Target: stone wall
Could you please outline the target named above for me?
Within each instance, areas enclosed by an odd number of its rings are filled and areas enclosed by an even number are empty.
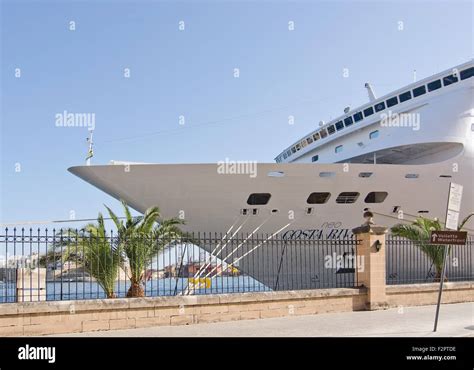
[[[0,336],[25,336],[133,328],[168,325],[176,325],[265,318],[326,313],[366,310],[367,292],[365,288],[356,289],[342,288],[297,291],[249,293],[174,297],[154,297],[146,298],[43,302],[29,302],[0,304]],[[438,284],[419,284],[413,285],[387,286],[387,301],[391,307],[431,304],[436,303]],[[443,295],[443,303],[474,302],[474,283],[446,283]]]

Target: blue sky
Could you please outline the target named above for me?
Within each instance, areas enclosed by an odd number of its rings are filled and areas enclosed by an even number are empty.
[[[0,223],[67,219],[73,210],[77,219],[96,217],[104,203],[119,211],[117,201],[67,172],[67,167],[85,163],[87,130],[83,127],[55,127],[55,115],[61,112],[94,113],[96,117],[94,164],[106,164],[110,159],[149,162],[174,163],[214,162],[226,159],[271,162],[281,150],[325,120],[341,114],[345,106],[355,106],[367,100],[364,83],[370,80],[379,96],[412,81],[415,68],[419,79],[473,58],[473,4],[468,1],[409,1],[387,2],[339,1],[263,1],[208,2],[198,1],[167,2],[153,1],[122,2],[100,1],[1,1],[1,164]],[[124,68],[130,68],[130,78],[124,78]],[[179,126],[179,116],[185,116],[185,126]],[[295,125],[287,124],[290,115],[295,117]],[[179,21],[184,21],[185,31],[179,31]],[[15,68],[21,68],[21,78],[15,76]],[[343,77],[343,68],[348,68],[350,77]],[[68,29],[71,21],[75,22],[75,32]],[[234,77],[234,68],[240,69],[239,78]],[[293,32],[288,29],[291,20],[294,24]]]

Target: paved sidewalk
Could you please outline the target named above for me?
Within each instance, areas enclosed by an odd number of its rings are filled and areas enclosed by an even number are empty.
[[[186,326],[171,326],[72,334],[62,335],[60,336],[94,336],[107,337],[116,336],[145,337],[160,337],[164,336],[177,337],[201,337],[214,336],[225,337],[229,336],[244,337],[289,337],[366,336],[401,336],[420,337],[443,336],[474,336],[474,303],[464,303],[460,304],[446,304],[441,306],[440,316],[437,333],[432,332],[436,306],[406,307],[402,309],[392,309],[381,311],[368,311],[326,314],[228,322],[207,324],[198,324]]]

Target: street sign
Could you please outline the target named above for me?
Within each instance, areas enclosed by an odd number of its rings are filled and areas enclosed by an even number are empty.
[[[452,231],[449,230],[445,231],[432,231],[430,235],[430,244],[445,245],[465,245],[467,237],[467,232],[461,231]]]
[[[455,183],[450,183],[450,187],[449,191],[446,218],[446,228],[452,230],[457,230],[458,226],[459,218],[459,214],[461,206],[462,195],[463,191],[463,186]]]

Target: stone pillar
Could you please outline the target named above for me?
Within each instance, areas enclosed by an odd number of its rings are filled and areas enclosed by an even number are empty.
[[[33,269],[29,268],[17,268],[17,302],[27,302],[42,301],[46,300],[46,268],[37,268]]]
[[[386,270],[385,237],[387,227],[376,225],[371,221],[373,216],[371,212],[367,212],[363,214],[368,220],[363,225],[355,228],[352,231],[356,236],[359,241],[357,248],[356,272],[359,285],[367,288],[368,293],[366,307],[369,310],[387,309],[388,307],[386,296]]]

